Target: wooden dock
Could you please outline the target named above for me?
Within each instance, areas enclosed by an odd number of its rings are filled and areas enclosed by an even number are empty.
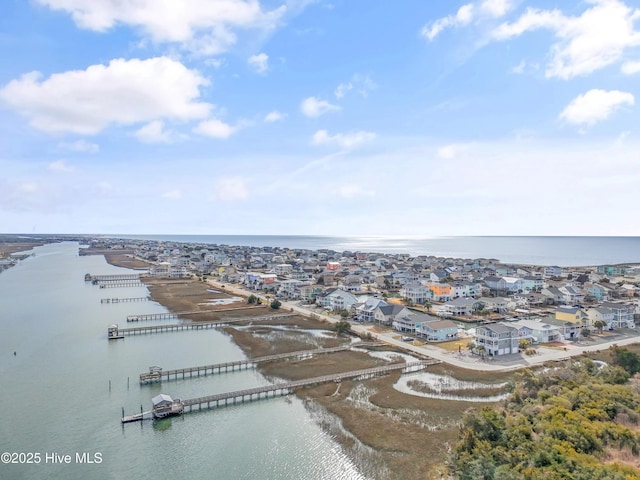
[[[240,317],[208,322],[187,322],[176,324],[169,324],[139,327],[125,328],[120,328],[112,329],[117,326],[110,326],[108,339],[117,338],[121,338],[124,336],[171,332],[190,330],[197,330],[217,328],[237,323],[249,321],[254,322],[266,321],[291,316],[298,315],[294,313],[285,313],[287,314],[270,315],[254,317]]]
[[[271,355],[244,360],[170,370],[163,370],[159,367],[150,367],[149,372],[140,374],[140,384],[144,384],[158,382],[204,376],[211,374],[217,374],[231,372],[245,369],[254,368],[261,363],[286,359],[301,359],[310,358],[316,355],[326,354],[349,350],[356,347],[359,348],[382,346],[382,343],[372,342],[359,342],[351,345],[328,348],[322,348]]]
[[[149,301],[151,297],[147,296],[145,297],[141,297],[119,298],[103,298],[101,299],[101,303],[105,304],[116,303],[139,302],[145,301]]]
[[[85,274],[85,281],[94,283],[99,282],[110,282],[133,281],[140,281],[141,277],[141,274],[128,274],[106,275],[97,275]]]
[[[287,395],[299,388],[325,383],[338,382],[349,379],[364,379],[377,377],[394,371],[401,370],[406,373],[420,370],[430,365],[442,362],[438,360],[432,359],[407,363],[400,363],[367,369],[322,376],[306,379],[269,385],[190,399],[181,400],[185,412],[189,412],[206,408],[216,408],[232,404],[242,404],[259,399]],[[143,420],[147,411],[131,416],[123,416],[121,422],[125,423]]]
[[[146,285],[139,281],[124,281],[122,282],[116,282],[100,283],[98,284],[101,289],[108,288],[132,287],[142,287]]]
[[[247,310],[253,308],[263,308],[261,307],[243,307],[239,309],[235,308],[210,310],[200,310],[186,311],[174,313],[169,312],[163,313],[140,314],[130,315],[126,317],[127,322],[134,322],[173,319],[182,316],[209,313],[218,313],[230,311]],[[254,317],[244,316],[242,321],[251,319],[252,318],[273,317],[282,316],[292,316],[297,314],[278,314],[276,315],[259,316]]]

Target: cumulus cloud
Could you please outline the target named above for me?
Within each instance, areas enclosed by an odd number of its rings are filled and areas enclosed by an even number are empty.
[[[173,135],[171,131],[165,130],[163,121],[155,120],[138,129],[134,134],[142,143],[170,143]]]
[[[571,124],[591,126],[598,122],[605,120],[616,110],[625,105],[633,106],[635,101],[634,96],[630,93],[616,90],[608,91],[597,89],[592,89],[572,100],[570,104],[560,113],[559,118]]]
[[[496,40],[504,40],[519,36],[526,32],[541,29],[547,29],[552,31],[557,40],[552,46],[549,55],[551,59],[546,69],[546,76],[567,79],[577,76],[585,75],[621,60],[625,51],[640,44],[640,33],[635,28],[634,23],[640,16],[640,9],[633,10],[620,0],[590,0],[593,6],[577,16],[566,16],[559,9],[545,10],[530,8],[515,21],[511,23],[504,23],[494,30],[492,37]]]
[[[225,177],[217,180],[214,187],[213,195],[213,199],[225,202],[233,202],[244,201],[249,198],[249,189],[247,183],[243,177]]]
[[[333,112],[340,110],[339,106],[331,104],[325,100],[319,99],[315,97],[308,97],[302,101],[300,107],[303,114],[309,117],[318,117],[326,113]]]
[[[283,120],[286,116],[286,115],[276,110],[270,112],[265,116],[264,121],[270,123],[279,121]]]
[[[249,29],[267,30],[275,28],[287,11],[284,5],[269,11],[264,11],[258,0],[193,0],[171,1],[143,0],[105,0],[97,1],[75,0],[37,0],[40,4],[45,5],[54,10],[60,10],[69,13],[78,27],[100,32],[105,32],[120,24],[135,28],[155,42],[164,42],[179,43],[184,47],[202,54],[212,55],[224,52],[237,41],[233,29]]]
[[[238,129],[238,128],[225,123],[218,119],[210,119],[200,123],[192,130],[196,133],[206,136],[217,138],[226,139],[235,133]]]
[[[257,73],[262,74],[266,73],[268,71],[269,67],[268,63],[269,57],[266,53],[259,53],[261,54],[254,55],[248,58],[247,62],[251,68],[255,70]]]
[[[485,0],[481,2],[465,4],[458,9],[456,13],[441,18],[427,24],[421,29],[421,35],[430,41],[434,40],[441,32],[448,28],[461,27],[466,26],[479,18],[498,18],[504,16],[512,7],[512,2],[509,0]]]
[[[213,105],[199,101],[200,87],[208,84],[207,80],[194,70],[190,70],[181,63],[166,57],[157,57],[145,60],[133,59],[114,59],[107,65],[93,65],[84,70],[66,72],[52,75],[43,81],[39,72],[32,72],[10,82],[0,90],[0,100],[30,119],[31,125],[38,129],[53,132],[71,132],[81,134],[96,134],[109,125],[128,125],[164,118],[187,120],[206,118]]]
[[[78,140],[70,143],[64,142],[60,143],[59,147],[63,149],[77,152],[92,153],[99,153],[99,145],[95,143],[89,142],[85,140]]]
[[[312,144],[320,146],[322,145],[337,146],[343,149],[352,149],[357,147],[374,139],[376,135],[372,132],[360,131],[344,134],[340,134],[330,135],[327,130],[319,130],[312,136]]]

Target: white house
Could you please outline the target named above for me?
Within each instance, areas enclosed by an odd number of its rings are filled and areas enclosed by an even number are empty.
[[[357,298],[352,294],[340,289],[332,288],[319,295],[316,300],[317,304],[331,311],[350,310],[352,306],[358,303]]]

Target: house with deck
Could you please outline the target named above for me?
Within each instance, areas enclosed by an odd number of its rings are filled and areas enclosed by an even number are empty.
[[[419,323],[416,324],[416,334],[424,337],[429,341],[437,342],[454,340],[454,339],[458,338],[458,328],[456,324],[449,320],[435,320]]]
[[[475,341],[478,346],[483,346],[488,355],[495,356],[509,354],[518,353],[519,349],[519,344],[520,338],[518,328],[502,323],[495,323],[477,327],[476,332]]]

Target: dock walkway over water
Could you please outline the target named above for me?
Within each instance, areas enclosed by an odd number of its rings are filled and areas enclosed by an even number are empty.
[[[101,303],[113,303],[138,302],[147,301],[151,300],[150,296],[145,296],[147,297],[140,297],[118,298],[103,298],[101,299]]]
[[[382,346],[384,344],[376,342],[360,342],[349,345],[329,348],[322,348],[264,356],[251,359],[200,366],[169,370],[163,370],[159,367],[150,367],[150,372],[140,374],[140,384],[144,384],[156,382],[160,382],[164,380],[173,380],[204,376],[210,374],[216,374],[225,373],[231,371],[254,368],[261,363],[286,359],[299,359],[310,358],[316,355],[326,354],[349,350],[356,347],[361,348]]]
[[[328,375],[295,381],[273,384],[254,388],[228,392],[190,399],[181,400],[185,412],[210,408],[225,406],[229,404],[243,403],[264,398],[287,395],[298,388],[325,383],[334,382],[350,379],[363,379],[372,378],[389,373],[393,371],[401,370],[406,373],[420,370],[429,365],[441,363],[440,360],[432,359],[407,363],[400,363],[360,370]],[[143,420],[147,411],[139,414],[122,417],[122,423],[126,423]]]
[[[126,328],[120,328],[115,325],[108,328],[108,339],[122,338],[126,335],[132,335],[171,332],[189,330],[195,330],[217,328],[247,321],[254,322],[268,321],[279,318],[298,316],[294,313],[281,314],[249,317],[233,317],[216,321],[206,322],[195,322],[138,327]],[[169,315],[177,315],[175,314],[166,314]]]

